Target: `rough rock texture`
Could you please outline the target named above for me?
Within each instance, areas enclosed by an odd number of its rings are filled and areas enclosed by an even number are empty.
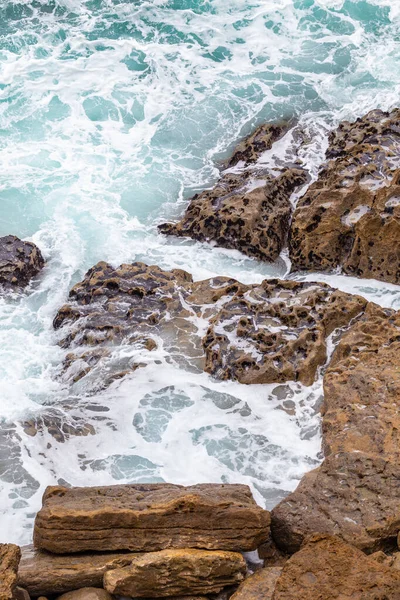
[[[281,122],[283,123],[271,124],[263,124],[256,128],[254,132],[248,136],[236,146],[230,159],[226,162],[226,166],[230,168],[237,165],[237,163],[242,162],[247,165],[256,162],[261,155],[266,151],[272,148],[273,144],[285,134],[289,127],[289,122]]]
[[[20,560],[21,552],[19,547],[13,544],[0,544],[0,600],[12,600],[17,582],[17,577],[18,565]]]
[[[317,180],[300,200],[293,217],[289,243],[293,270],[328,270],[341,267],[345,273],[366,278],[373,278],[400,284],[400,109],[387,114],[377,110],[352,123],[345,122],[330,137],[327,155],[328,162],[321,171]]]
[[[88,587],[102,588],[103,574],[108,570],[127,566],[135,555],[128,553],[116,553],[55,555],[44,551],[35,550],[33,546],[25,546],[21,548],[22,556],[18,571],[18,584],[26,589],[33,597],[59,594]]]
[[[336,537],[326,536],[315,536],[297,553],[288,560],[284,567],[281,575],[277,581],[272,600],[281,600],[400,600],[400,573],[372,559],[359,550],[343,542]]]
[[[280,576],[282,571],[282,567],[271,567],[260,569],[243,581],[236,592],[231,596],[231,600],[272,600],[277,580]]]
[[[242,551],[253,550],[268,537],[270,519],[269,513],[256,505],[248,487],[243,485],[206,484],[188,487],[165,484],[139,484],[92,488],[72,488],[48,487],[43,498],[43,507],[37,514],[34,531],[34,544],[38,548],[61,554],[70,552],[118,550],[147,551],[185,547]]]
[[[114,600],[110,593],[105,590],[91,587],[87,587],[85,588],[79,589],[64,594],[58,597],[58,600]]]
[[[110,592],[117,595],[135,597],[161,597],[217,593],[225,587],[242,581],[246,572],[246,563],[242,555],[238,553],[186,549],[178,550],[174,549],[153,553],[147,553],[138,558],[133,560],[130,566],[107,572],[104,577],[104,588]]]
[[[0,287],[7,289],[19,289],[25,287],[34,276],[41,270],[44,265],[44,260],[40,251],[35,244],[21,240],[15,236],[10,235],[0,238]]]
[[[306,182],[307,176],[304,170],[292,168],[285,170],[278,177],[267,174],[246,172],[240,174],[226,173],[213,188],[194,195],[182,219],[177,224],[169,223],[159,225],[159,230],[165,234],[188,237],[203,241],[212,241],[221,247],[239,250],[249,256],[268,261],[273,261],[277,259],[286,241],[292,209],[289,198],[295,189]]]
[[[365,299],[337,291],[324,284],[304,283],[275,280],[264,281],[261,285],[246,286],[232,279],[218,277],[194,283],[189,274],[181,271],[166,271],[139,263],[123,265],[116,269],[106,263],[99,263],[88,272],[84,280],[72,289],[69,303],[62,307],[56,316],[54,324],[60,331],[62,345],[75,350],[69,356],[64,377],[71,382],[81,378],[96,380],[96,370],[101,363],[109,376],[120,377],[139,364],[121,365],[112,355],[113,345],[122,343],[127,345],[144,344],[150,351],[156,344],[157,335],[163,338],[165,347],[176,361],[188,360],[198,368],[203,369],[220,379],[234,379],[244,383],[266,383],[298,380],[306,384],[313,383],[317,367],[326,361],[326,338],[337,328],[345,327],[365,309]],[[200,321],[209,321],[209,327],[204,338],[195,324]],[[104,372],[100,368],[97,376],[104,386]]]
[[[283,566],[288,559],[289,555],[281,551],[276,545],[271,534],[267,541],[262,544],[258,549],[258,557],[264,561],[264,567],[274,567]]]

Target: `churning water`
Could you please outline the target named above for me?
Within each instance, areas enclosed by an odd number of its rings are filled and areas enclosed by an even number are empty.
[[[13,234],[35,241],[45,256],[48,264],[28,295],[0,300],[0,541],[26,542],[46,484],[94,485],[113,482],[166,481],[186,484],[213,481],[250,483],[258,501],[270,507],[296,486],[303,473],[318,464],[320,445],[318,410],[322,392],[321,379],[308,389],[299,384],[246,386],[231,382],[217,383],[206,375],[184,371],[159,349],[146,367],[94,396],[54,379],[54,374],[64,356],[51,325],[56,311],[66,300],[69,289],[99,259],[116,264],[137,260],[167,268],[185,268],[199,280],[216,274],[232,276],[248,283],[287,273],[285,255],[275,265],[261,264],[237,253],[186,240],[167,239],[157,234],[156,224],[181,214],[190,195],[213,184],[218,176],[217,163],[238,139],[261,122],[293,117],[303,137],[301,158],[314,177],[325,151],[327,131],[344,118],[354,118],[375,107],[387,109],[399,104],[400,78],[400,0],[0,0],[0,235]],[[319,273],[317,278],[385,305],[400,308],[400,290],[397,286],[334,275],[324,277]],[[264,160],[290,152],[290,137]],[[88,435],[68,435],[76,424]]]

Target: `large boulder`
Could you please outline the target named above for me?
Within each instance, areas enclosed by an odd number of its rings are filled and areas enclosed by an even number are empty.
[[[287,561],[276,584],[272,600],[341,600],[400,600],[400,572],[376,561],[357,549],[335,537],[327,536],[315,536],[298,552]]]
[[[6,290],[17,290],[26,287],[30,281],[44,266],[44,260],[38,247],[34,243],[23,241],[13,235],[9,235],[0,238],[0,287]]]
[[[207,484],[186,487],[169,484],[138,484],[91,488],[75,488],[49,487],[44,495],[42,508],[36,516],[34,531],[34,543],[36,547],[58,554],[88,551],[128,550],[137,552],[159,550],[167,548],[199,548],[241,551],[254,550],[268,537],[270,520],[269,513],[256,505],[249,488],[243,485]]]
[[[107,572],[104,577],[104,588],[113,594],[120,596],[156,598],[160,597],[194,595],[218,593],[227,586],[239,583],[243,580],[247,569],[245,560],[239,553],[190,549],[173,549],[151,553],[147,553],[133,560],[128,567]]]
[[[297,270],[327,271],[341,267],[345,273],[365,278],[373,278],[400,284],[400,171],[397,158],[400,151],[400,109],[388,113],[376,110],[353,123],[345,122],[330,136],[326,162],[317,179],[300,200],[293,216],[289,242],[292,267]]]
[[[20,560],[21,552],[19,547],[13,544],[0,544],[0,600],[11,600],[13,599],[17,583],[18,564]]]
[[[82,588],[101,588],[103,583],[103,576],[106,571],[127,566],[135,555],[131,553],[101,553],[58,555],[36,549],[32,546],[25,546],[20,549],[22,554],[18,572],[18,584],[24,588],[34,597],[61,594]]]
[[[178,223],[166,223],[158,226],[161,233],[183,237],[189,237],[201,241],[211,241],[224,248],[239,250],[245,254],[260,260],[275,261],[282,250],[286,241],[292,211],[290,197],[295,189],[306,182],[307,177],[304,170],[291,168],[285,170],[277,176],[262,172],[226,173],[218,182],[214,188],[195,195],[191,200],[185,214]]]

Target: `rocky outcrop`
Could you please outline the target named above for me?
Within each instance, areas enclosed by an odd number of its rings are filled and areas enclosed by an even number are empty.
[[[13,544],[0,544],[0,600],[13,600],[15,590],[17,583],[17,578],[18,566],[21,554],[19,547]]]
[[[140,597],[161,597],[210,594],[220,592],[224,587],[239,583],[243,580],[247,567],[242,554],[230,552],[214,552],[192,549],[173,549],[158,552],[145,554],[133,560],[128,567],[107,572],[104,577],[104,588],[111,593],[119,596]]]
[[[99,365],[107,365],[107,379],[120,377],[140,365],[134,362],[122,364],[111,355],[114,344],[140,345],[151,353],[159,337],[163,338],[164,346],[175,360],[182,361],[182,354],[198,368],[204,369],[219,379],[233,379],[243,383],[267,383],[294,380],[310,385],[314,380],[317,368],[325,363],[327,338],[335,329],[346,327],[351,320],[362,313],[367,303],[363,298],[340,292],[322,284],[275,280],[265,281],[261,284],[246,286],[232,279],[217,277],[205,281],[193,282],[190,274],[180,271],[164,271],[156,267],[135,263],[114,268],[106,263],[99,263],[88,272],[84,280],[72,289],[69,303],[60,309],[54,321],[55,327],[60,330],[61,345],[74,350],[68,356],[63,377],[73,382],[80,379],[90,380],[97,373],[104,386],[104,374]],[[205,336],[195,323],[208,321],[209,325]]]
[[[262,260],[276,261],[286,241],[292,209],[291,208],[290,197],[295,189],[306,182],[307,176],[304,170],[292,168],[285,170],[277,176],[262,172],[228,173],[221,178],[214,188],[195,195],[191,200],[183,217],[177,224],[167,223],[159,226],[160,233],[191,238],[201,241],[215,242],[217,246],[239,250],[249,256]]]
[[[94,488],[48,488],[43,499],[43,507],[37,514],[34,531],[34,543],[37,548],[60,554],[72,552],[120,550],[143,551],[147,552],[169,548],[196,548],[243,551],[256,549],[268,536],[270,522],[269,513],[256,505],[248,487],[243,485],[206,484],[188,487],[165,484],[139,484]]]
[[[334,598],[358,600],[400,600],[400,573],[372,559],[359,550],[335,537],[327,536],[315,536],[302,549],[287,561],[277,582],[272,600],[330,600]]]
[[[335,534],[366,552],[372,552],[381,548],[393,547],[400,527],[400,505],[398,499],[400,491],[399,434],[400,373],[398,360],[400,348],[400,317],[398,313],[382,310],[370,304],[363,316],[341,339],[324,378],[323,443],[327,457],[320,467],[304,476],[298,488],[272,511],[271,531],[277,545],[289,553],[296,552],[307,535],[318,532]]]
[[[260,569],[242,582],[236,592],[231,596],[231,600],[272,600],[276,584],[276,583],[282,572],[282,567],[269,567]]]
[[[400,284],[400,162],[398,157],[400,152],[400,111],[396,109],[389,114],[376,110],[353,123],[345,122],[330,136],[327,157],[328,161],[321,171],[317,180],[300,200],[293,216],[289,242],[292,269],[303,270],[327,271],[341,267],[344,273],[359,277],[379,279]]]
[[[106,571],[123,567],[129,564],[133,557],[137,556],[130,553],[113,553],[57,555],[44,551],[40,551],[31,546],[21,547],[22,556],[18,571],[18,584],[27,590],[32,597],[49,596],[85,588],[101,588],[103,583],[103,577]]]
[[[26,287],[32,278],[37,275],[44,265],[44,260],[40,251],[36,245],[30,242],[23,241],[15,236],[9,235],[4,237],[0,238],[0,288],[7,290],[18,290]]]

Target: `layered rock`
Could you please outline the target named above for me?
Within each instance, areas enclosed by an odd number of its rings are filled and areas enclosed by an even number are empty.
[[[149,351],[156,346],[158,337],[164,338],[164,346],[175,360],[182,361],[184,357],[198,368],[204,369],[219,379],[232,379],[245,383],[267,383],[294,380],[307,384],[313,383],[317,368],[326,361],[326,339],[335,329],[345,327],[365,309],[366,302],[363,298],[343,293],[322,284],[272,280],[256,285],[246,286],[232,279],[218,277],[194,283],[189,274],[181,271],[166,271],[139,263],[114,268],[106,263],[99,263],[88,272],[84,280],[72,289],[69,303],[60,309],[53,324],[61,333],[61,344],[74,350],[68,357],[64,376],[73,382],[78,378],[91,378],[100,363],[107,364],[108,377],[119,377],[130,370],[112,358],[113,344],[144,344]],[[209,322],[205,337],[195,324]],[[128,368],[133,369],[139,365],[131,362]]]
[[[6,290],[17,290],[26,287],[32,278],[37,275],[44,265],[44,260],[39,249],[35,244],[21,240],[15,236],[10,235],[0,238],[0,287]]]
[[[101,588],[103,584],[103,577],[106,571],[127,566],[136,555],[129,553],[113,553],[56,555],[45,551],[40,551],[31,546],[21,547],[22,556],[18,571],[18,584],[27,590],[32,597],[45,596],[50,596],[54,594],[61,594],[83,588]]]
[[[297,187],[305,183],[307,177],[305,171],[293,168],[285,170],[277,176],[262,172],[228,173],[221,178],[214,188],[195,195],[191,200],[183,217],[177,224],[169,223],[159,225],[159,230],[165,234],[191,238],[201,241],[213,241],[218,246],[230,249],[237,249],[249,256],[262,260],[275,261],[284,247],[287,236],[292,209],[289,197]]]
[[[269,513],[256,505],[248,487],[243,485],[206,484],[188,487],[165,484],[138,484],[95,488],[66,488],[58,487],[48,488],[43,498],[43,506],[35,519],[34,544],[38,548],[59,554],[72,552],[120,550],[124,549],[138,552],[159,550],[169,548],[202,548],[206,549],[244,551],[256,549],[268,536],[270,519]]]
[[[227,586],[239,583],[243,580],[247,569],[245,560],[241,554],[232,552],[198,550],[194,549],[172,549],[153,553],[148,553],[132,560],[130,565],[124,568],[107,572],[104,577],[104,588],[111,593],[121,596],[138,597],[159,597],[195,595],[218,593]]]
[[[400,573],[372,559],[359,550],[335,537],[327,536],[315,536],[304,547],[287,561],[277,582],[272,600],[332,600],[333,598],[359,600],[400,600]]]
[[[400,110],[385,113],[377,110],[352,123],[345,122],[330,136],[327,157],[328,161],[321,171],[317,180],[300,200],[293,217],[289,243],[293,269],[327,271],[341,267],[344,273],[365,278],[373,278],[400,284],[400,151]]]
[[[327,457],[320,467],[304,476],[298,488],[273,510],[271,530],[275,541],[282,549],[291,553],[297,551],[306,536],[316,532],[336,534],[366,552],[393,547],[400,527],[400,506],[398,499],[400,491],[399,434],[400,370],[398,360],[400,348],[400,315],[391,311],[384,311],[370,304],[363,316],[341,339],[324,378],[323,444]]]
[[[19,547],[13,544],[0,544],[0,600],[11,600],[13,599],[17,581],[18,566],[21,554]]]

